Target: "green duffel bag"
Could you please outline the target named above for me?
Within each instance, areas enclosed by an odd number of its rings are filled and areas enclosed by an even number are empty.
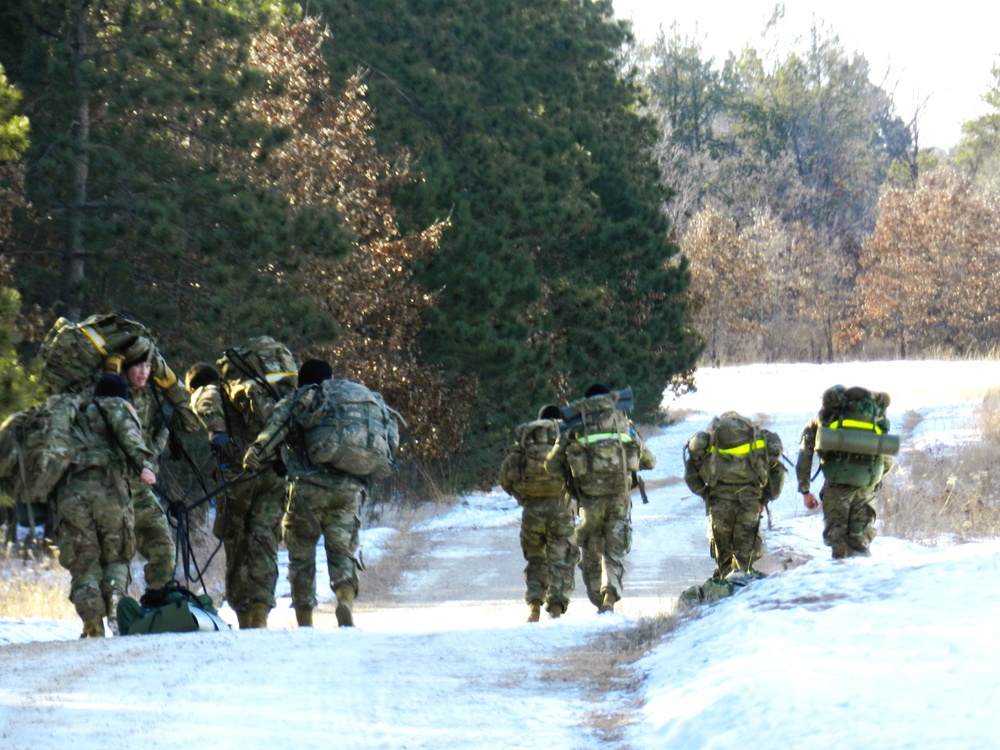
[[[119,631],[122,635],[146,634],[172,632],[227,631],[232,629],[219,615],[208,595],[197,595],[183,587],[175,580],[161,588],[147,591],[138,602],[130,597],[121,598],[117,607],[117,619]]]

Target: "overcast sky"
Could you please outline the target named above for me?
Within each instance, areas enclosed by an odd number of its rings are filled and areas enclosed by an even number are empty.
[[[919,104],[924,106],[919,118],[920,146],[949,149],[958,143],[962,123],[990,111],[981,98],[993,82],[991,71],[1000,54],[1000,3],[983,3],[976,0],[956,0],[932,7],[879,0],[794,0],[787,3],[781,36],[783,45],[791,45],[796,37],[806,37],[813,19],[826,25],[838,36],[847,52],[860,52],[870,63],[873,81],[893,94],[899,116],[909,122]],[[667,31],[676,19],[683,34],[700,39],[705,53],[721,64],[727,53],[749,45],[763,53],[768,51],[760,35],[776,4],[771,0],[702,0],[698,2],[673,3],[662,0],[613,0],[618,17],[634,19],[637,37],[651,41],[661,26]]]

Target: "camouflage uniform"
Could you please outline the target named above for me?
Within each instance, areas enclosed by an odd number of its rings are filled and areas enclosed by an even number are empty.
[[[768,501],[780,495],[786,471],[780,460],[782,448],[780,440],[775,433],[765,432],[771,458],[766,460],[767,482],[762,487],[757,484],[731,484],[719,481],[710,487],[706,482],[703,461],[708,459],[703,451],[692,451],[692,447],[701,434],[707,437],[707,433],[699,433],[688,444],[688,457],[685,461],[685,482],[690,490],[704,499],[709,517],[711,530],[710,553],[717,564],[712,577],[722,579],[735,570],[753,573],[753,563],[760,560],[763,555],[763,544],[760,532],[760,522]]]
[[[135,551],[132,510],[125,475],[144,469],[152,469],[152,455],[144,442],[139,420],[131,406],[122,399],[101,397],[82,409],[78,422],[81,427],[80,436],[86,438],[79,448],[72,467],[56,492],[56,504],[59,520],[56,531],[60,563],[71,572],[71,600],[83,621],[107,617],[115,618],[114,604],[125,595],[129,563]]]
[[[361,521],[360,516],[367,490],[365,479],[346,474],[326,465],[315,465],[308,460],[301,423],[304,418],[316,410],[315,399],[320,392],[316,386],[303,386],[280,401],[249,451],[263,460],[280,448],[289,483],[287,509],[283,525],[284,539],[289,555],[289,577],[293,604],[300,624],[311,624],[311,611],[316,607],[315,556],[317,542],[322,535],[325,545],[330,585],[340,600],[347,595],[351,603],[359,590],[358,570],[362,566],[357,556]],[[342,623],[338,603],[338,622]],[[245,458],[244,466],[250,467]]]
[[[573,476],[568,451],[573,443],[585,437],[578,429],[571,428],[562,434],[546,461],[546,469],[551,475],[567,477],[571,492],[578,502],[579,518],[575,540],[581,552],[580,566],[589,600],[602,611],[612,611],[614,603],[621,599],[623,591],[624,559],[631,548],[632,535],[630,491],[635,480],[631,474],[623,472],[612,478],[601,493],[582,491],[578,477]],[[638,469],[652,469],[656,460],[629,422],[623,411],[615,411],[622,426],[620,441],[627,452],[636,452]]]
[[[245,617],[254,604],[264,605],[269,611],[277,604],[274,595],[278,574],[277,554],[281,537],[281,524],[286,505],[285,480],[268,467],[248,481],[241,467],[242,455],[262,428],[269,413],[252,414],[237,407],[215,382],[196,389],[191,396],[192,407],[210,434],[225,432],[230,440],[219,452],[219,481],[232,485],[216,497],[216,518],[213,530],[224,546],[226,562],[225,581],[227,601],[239,617]],[[255,406],[264,409],[273,408],[274,400],[259,384],[253,384]]]
[[[544,602],[549,613],[565,613],[575,586],[575,566],[579,559],[579,550],[573,538],[576,521],[576,515],[571,498],[566,491],[560,478],[554,487],[555,493],[546,497],[517,498],[523,508],[520,531],[520,545],[527,564],[524,570],[526,588],[525,601],[530,605],[534,602]],[[509,495],[515,496],[513,480],[512,456],[508,456],[500,468],[499,483]]]
[[[154,492],[130,472],[127,476],[130,495],[134,509],[136,552],[148,561],[144,567],[144,577],[147,590],[161,588],[174,578],[176,554],[172,531],[161,504]],[[160,458],[168,443],[169,431],[166,420],[163,414],[161,396],[153,392],[153,385],[140,388],[129,387],[129,398],[136,410],[142,425],[144,439],[152,452],[152,469],[158,473]]]
[[[832,481],[827,475],[833,469],[831,457],[821,457],[820,467],[824,472],[824,484],[820,494],[824,517],[824,543],[832,549],[832,558],[839,559],[855,556],[868,556],[871,542],[875,538],[876,496],[882,477],[895,465],[892,456],[879,456],[872,459],[863,459],[869,465],[871,481],[862,486]],[[810,490],[812,465],[817,432],[822,423],[818,415],[808,423],[802,432],[796,468],[799,492],[806,495]],[[890,428],[887,419],[880,426],[885,433]]]

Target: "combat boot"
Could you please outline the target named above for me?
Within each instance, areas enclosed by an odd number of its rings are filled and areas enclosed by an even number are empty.
[[[250,628],[250,616],[249,611],[243,610],[235,610],[239,630]]]
[[[267,603],[253,603],[247,615],[247,628],[267,628],[267,620],[271,608]]]
[[[108,596],[106,601],[107,621],[108,629],[114,637],[120,635],[117,619],[117,607],[118,603],[122,597],[122,594],[114,590]]]
[[[541,602],[534,601],[529,603],[529,614],[527,618],[527,622],[532,623],[539,621],[540,617]]]
[[[102,617],[83,619],[83,630],[81,638],[103,638],[106,634]]]
[[[555,619],[559,618],[565,611],[562,605],[557,603],[553,603],[547,608],[551,619]]]
[[[353,587],[347,584],[336,587],[335,592],[338,602],[335,613],[339,627],[354,627],[352,610],[355,594]]]
[[[614,613],[614,606],[617,599],[614,593],[609,591],[610,592],[605,593],[601,604],[598,609],[598,614],[610,613]]]
[[[313,627],[313,612],[311,608],[307,607],[295,607],[295,612],[297,624],[300,627]]]

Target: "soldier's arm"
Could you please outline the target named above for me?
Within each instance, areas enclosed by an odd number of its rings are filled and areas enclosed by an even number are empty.
[[[796,472],[798,483],[798,491],[803,494],[809,494],[812,475],[812,466],[816,436],[819,426],[818,418],[814,418],[807,425],[801,434],[799,452],[796,464]]]
[[[109,427],[114,433],[118,446],[124,453],[130,466],[137,471],[148,469],[151,473],[153,469],[153,453],[144,440],[141,424],[137,413],[132,405],[120,399],[109,399]]]
[[[298,390],[278,402],[262,430],[248,450],[256,452],[259,458],[265,459],[275,453],[288,434],[297,414],[307,409],[312,399],[312,393],[308,391],[300,396]]]
[[[547,473],[553,476],[567,478],[566,450],[571,434],[567,432],[560,435],[556,443],[545,459],[544,467]]]
[[[190,402],[192,410],[206,430],[211,433],[227,431],[223,401],[223,396],[220,387],[217,383],[211,383],[196,389],[192,394]]]

